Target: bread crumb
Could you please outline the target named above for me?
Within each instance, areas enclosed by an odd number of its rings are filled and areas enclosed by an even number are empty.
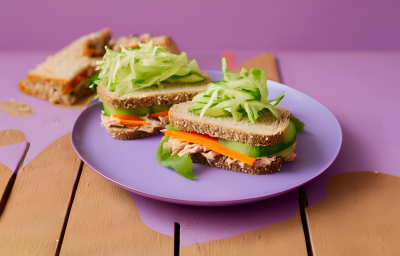
[[[375,171],[375,173],[379,173],[379,171]]]

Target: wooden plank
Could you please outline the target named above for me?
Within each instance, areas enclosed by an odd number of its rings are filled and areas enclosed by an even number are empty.
[[[277,81],[275,82],[280,82],[278,71],[275,58],[273,54],[264,52],[253,58],[245,62],[233,71],[235,72],[239,72],[242,67],[245,67],[248,71],[252,68],[259,68],[265,70],[267,74],[267,78],[270,80]]]
[[[152,230],[144,224],[139,215],[136,206],[129,193],[103,178],[84,165],[78,187],[69,218],[63,242],[60,255],[173,255],[173,251],[174,241],[173,237],[167,236]],[[172,228],[175,223],[171,223]]]
[[[8,200],[0,220],[0,255],[55,255],[59,240],[61,236],[66,216],[73,192],[74,185],[79,172],[80,160],[73,149],[70,142],[70,132],[57,140],[50,145],[25,167],[19,172]]]
[[[0,164],[0,217],[8,198],[15,180],[16,175],[14,173],[10,168],[1,163]],[[15,144],[20,143],[26,141],[26,137],[21,131],[13,129],[5,130],[0,131],[0,146],[6,146]],[[18,170],[13,170],[16,171]]]
[[[184,247],[181,248],[182,256],[189,255],[219,255],[223,256],[250,255],[307,255],[307,254],[303,231],[299,211],[293,217],[285,221],[259,229],[255,231],[224,239],[216,240]]]
[[[398,255],[400,251],[400,206],[399,202],[400,186],[400,177],[381,173],[369,172],[350,172],[335,175],[330,178],[327,184],[328,197],[306,209],[307,218],[313,251],[314,256],[322,255],[326,256],[333,255]]]
[[[0,164],[0,217],[6,203],[13,184],[15,179],[15,175],[11,169],[1,163]]]

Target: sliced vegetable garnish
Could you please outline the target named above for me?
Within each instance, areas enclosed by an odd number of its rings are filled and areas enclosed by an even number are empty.
[[[151,113],[150,116],[151,117],[161,116],[165,116],[168,115],[169,111],[167,110],[165,111],[163,111],[155,113]]]
[[[176,155],[172,156],[172,147],[165,147],[163,144],[169,140],[169,136],[164,136],[160,142],[158,149],[156,153],[156,158],[159,163],[164,166],[168,168],[172,168],[173,169],[184,177],[188,179],[195,179],[196,177],[192,170],[193,163],[191,158],[190,155],[185,154],[187,155],[180,156]]]
[[[140,120],[141,116],[127,115],[121,115],[115,114],[111,114],[111,117],[114,117],[119,119],[130,120]]]
[[[98,76],[99,80],[94,81],[94,86],[101,82],[106,84],[110,90],[122,94],[132,92],[139,89],[151,86],[160,86],[160,82],[165,81],[169,83],[196,83],[204,80],[206,78],[199,73],[197,62],[193,59],[189,64],[185,51],[179,55],[173,54],[158,46],[153,46],[151,41],[148,43],[139,43],[139,48],[129,49],[122,47],[122,51],[113,51],[106,46],[106,53],[101,61],[96,62],[98,65],[97,70],[101,70]]]
[[[134,126],[141,126],[148,125],[148,123],[144,121],[132,120],[119,119],[121,124],[125,125]]]
[[[167,124],[166,127],[167,130],[178,131],[180,131],[180,129],[178,129],[169,124]]]
[[[236,122],[246,117],[252,122],[255,122],[269,110],[279,119],[279,113],[275,110],[274,106],[279,104],[285,94],[284,92],[275,99],[267,99],[268,95],[266,71],[256,68],[251,69],[249,73],[244,67],[239,73],[229,72],[226,67],[226,59],[222,58],[223,81],[220,81],[208,84],[206,90],[194,97],[193,101],[198,103],[190,110],[201,116],[232,116]]]
[[[182,131],[178,131],[166,130],[164,135],[185,141],[202,145],[213,151],[227,156],[245,163],[251,165],[253,165],[255,158],[246,155],[235,151],[224,146],[220,144],[217,138],[212,137],[208,135],[190,132]]]
[[[143,116],[148,114],[162,112],[168,110],[172,106],[171,104],[167,105],[155,105],[140,107],[128,109],[126,108],[115,108],[108,105],[106,103],[100,102],[100,106],[106,116],[110,116],[113,114],[119,115],[134,116]]]
[[[296,117],[291,113],[290,115],[290,119],[293,123],[295,125],[297,133],[298,132],[300,132],[304,130],[305,124]]]

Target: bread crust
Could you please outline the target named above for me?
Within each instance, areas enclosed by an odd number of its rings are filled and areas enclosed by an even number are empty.
[[[226,156],[222,155],[220,155],[216,156],[214,160],[209,160],[200,153],[190,155],[193,162],[199,163],[210,166],[231,170],[238,172],[240,172],[257,175],[270,174],[279,171],[284,161],[282,157],[276,157],[275,161],[271,161],[273,162],[268,166],[264,167],[254,167],[250,169],[247,169],[243,168],[236,164],[228,165],[225,160]]]
[[[206,88],[207,84],[213,82],[213,80],[210,76],[203,72],[200,73],[206,77],[206,79],[199,83],[191,84],[187,84],[185,88],[181,91],[169,92],[162,92],[155,89],[153,93],[143,96],[133,96],[125,98],[122,98],[111,95],[107,87],[100,85],[97,88],[97,92],[99,96],[99,101],[103,102],[112,107],[119,108],[123,108],[130,109],[138,107],[149,106],[154,104],[159,105],[176,104],[192,100],[194,96],[200,93]],[[191,90],[186,90],[187,85],[205,85],[199,89]],[[163,84],[166,86],[171,86],[168,84]],[[178,85],[180,86],[184,86],[186,85]]]
[[[143,131],[135,130],[130,128],[122,127],[124,128],[114,127],[105,127],[107,131],[114,139],[123,140],[134,140],[132,139],[147,137],[160,133],[160,131],[159,130],[155,130],[151,133],[150,133]]]
[[[226,127],[222,125],[214,124],[210,122],[204,122],[201,118],[189,120],[179,115],[179,111],[175,111],[179,105],[171,106],[169,113],[170,124],[174,127],[181,130],[192,132],[200,133],[210,135],[210,136],[243,143],[253,146],[268,146],[278,144],[281,140],[283,136],[284,130],[277,132],[274,134],[263,134],[251,132],[241,129],[239,125],[237,128],[233,127]],[[281,107],[276,107],[282,109],[283,113],[281,117],[283,122],[287,122],[287,126],[289,122],[290,114],[288,110]]]

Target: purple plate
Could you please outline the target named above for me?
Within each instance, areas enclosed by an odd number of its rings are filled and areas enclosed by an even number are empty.
[[[294,162],[284,162],[280,172],[268,175],[253,175],[226,170],[194,163],[193,168],[197,178],[193,180],[187,180],[173,170],[162,166],[155,160],[155,154],[163,134],[150,137],[127,141],[113,139],[104,128],[100,126],[100,107],[96,104],[92,105],[83,111],[75,123],[71,137],[73,146],[78,154],[89,167],[108,180],[129,191],[151,198],[174,203],[190,205],[211,206],[232,205],[252,202],[276,196],[296,188],[308,182],[320,174],[330,166],[336,157],[340,149],[342,141],[342,134],[340,126],[334,115],[324,106],[314,99],[294,89],[276,82],[267,81],[271,99],[279,95],[282,91],[286,91],[286,96],[280,105],[288,109],[306,124],[305,130],[297,135],[297,147],[294,153],[298,154]],[[221,71],[205,71],[217,81],[222,79]]]

